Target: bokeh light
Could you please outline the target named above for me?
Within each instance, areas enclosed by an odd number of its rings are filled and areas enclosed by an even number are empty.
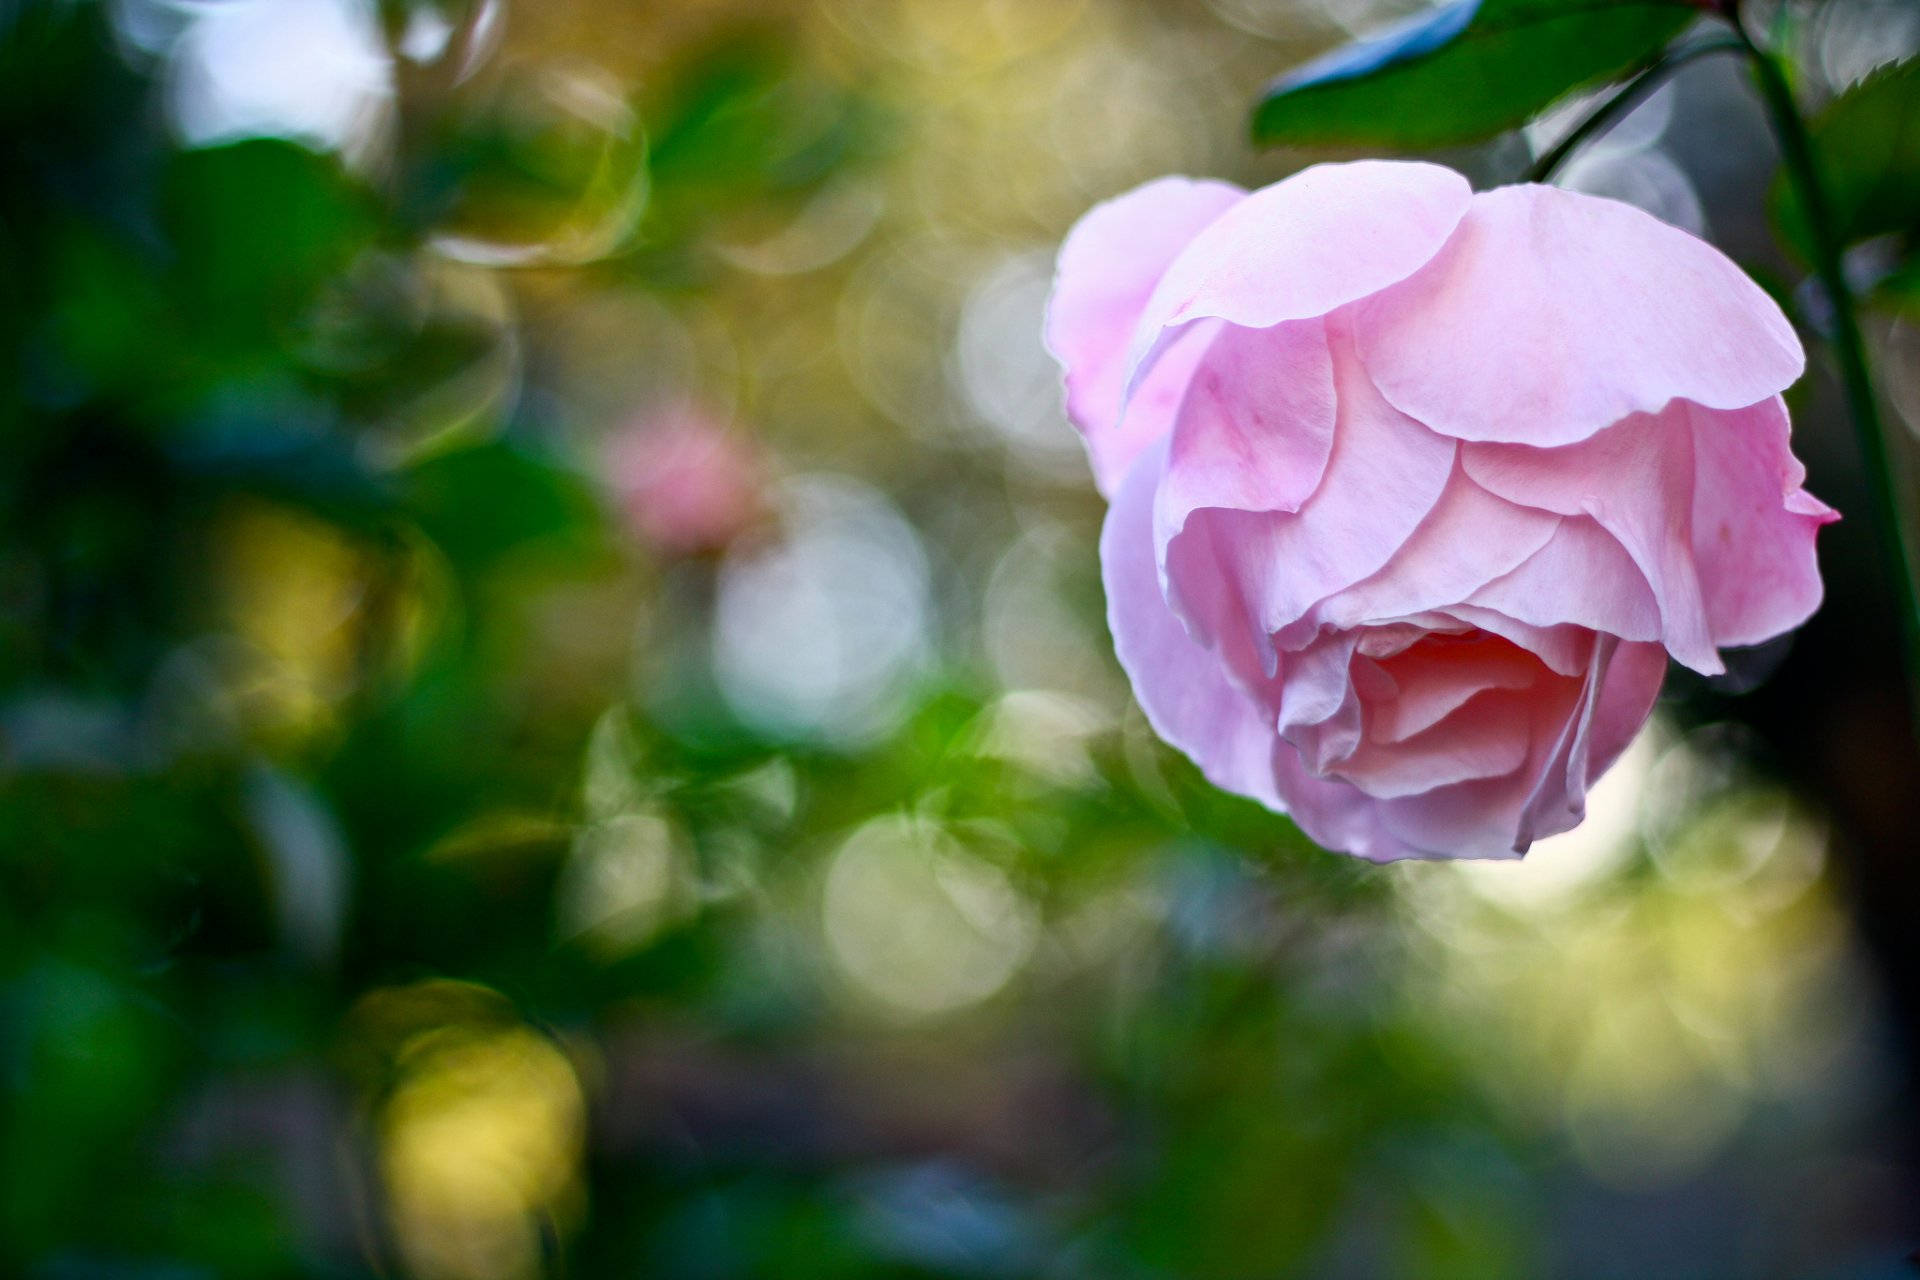
[[[1529,1123],[1559,1128],[1594,1177],[1633,1190],[1685,1180],[1722,1153],[1761,1106],[1843,1095],[1862,1066],[1853,1032],[1866,1009],[1851,991],[1854,971],[1837,905],[1819,882],[1828,834],[1802,806],[1725,766],[1710,732],[1677,739],[1665,731],[1647,735],[1591,798],[1602,825],[1540,843],[1523,863],[1421,867],[1405,878],[1404,906],[1426,933],[1430,980],[1412,988],[1433,1017],[1477,1021],[1481,1033],[1461,1040],[1493,1099]]]
[[[576,1224],[585,1209],[578,1173],[584,1126],[584,1097],[570,1059],[549,1038],[510,1019],[510,1006],[489,990],[433,983],[369,995],[354,1015],[375,1032],[391,1035],[390,1081],[377,1108],[381,1145],[380,1173],[399,1253],[410,1273],[438,1280],[512,1280],[541,1274],[546,1241]]]
[[[219,3],[169,4],[189,18],[173,53],[172,111],[185,139],[202,145],[246,137],[286,137],[337,150],[363,149],[382,127],[392,94],[391,68],[374,7],[363,0],[227,0]]]
[[[858,991],[906,1015],[943,1013],[974,1004],[994,994],[1018,971],[1033,947],[1039,923],[1036,911],[998,868],[963,849],[951,836],[919,818],[878,818],[849,837],[831,858],[822,889],[822,925],[832,956]]]
[[[772,732],[846,741],[883,734],[903,710],[908,685],[931,656],[931,622],[926,561],[914,532],[879,494],[844,476],[801,476],[785,483],[778,498],[784,535],[776,544],[737,551],[722,568],[714,614],[714,668],[728,702],[745,721]]]

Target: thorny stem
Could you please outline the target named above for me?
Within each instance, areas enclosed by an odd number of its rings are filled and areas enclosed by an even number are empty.
[[[1563,139],[1538,159],[1530,171],[1527,180],[1536,183],[1546,183],[1580,147],[1608,128],[1647,97],[1675,71],[1694,60],[1716,52],[1740,50],[1747,47],[1741,39],[1728,36],[1703,40],[1671,49],[1643,70],[1576,125]]]
[[[1780,61],[1751,38],[1742,21],[1739,0],[1702,0],[1701,7],[1718,12],[1730,28],[1730,33],[1671,48],[1600,105],[1533,165],[1528,180],[1546,183],[1578,149],[1629,112],[1680,66],[1717,51],[1740,51],[1753,74],[1781,154],[1784,170],[1806,220],[1815,273],[1832,311],[1830,342],[1872,494],[1874,525],[1893,592],[1915,728],[1920,733],[1920,587],[1916,587],[1916,568],[1906,537],[1901,502],[1852,293],[1845,278],[1840,243],[1829,198],[1806,124]]]

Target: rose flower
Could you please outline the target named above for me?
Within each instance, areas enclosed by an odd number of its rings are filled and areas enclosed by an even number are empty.
[[[1084,437],[1097,483],[1110,500],[1100,551],[1117,654],[1153,727],[1218,785],[1287,813],[1318,843],[1368,858],[1513,856],[1582,820],[1587,792],[1647,720],[1669,657],[1703,674],[1722,672],[1721,647],[1757,644],[1801,624],[1822,598],[1813,539],[1835,513],[1804,491],[1781,392],[1802,373],[1804,354],[1780,308],[1715,248],[1626,204],[1525,184],[1475,194],[1457,173],[1431,164],[1371,162],[1317,166],[1252,194],[1222,183],[1164,178],[1089,211],[1063,244],[1047,322],[1047,344],[1065,370],[1068,415]]]
[[[662,556],[686,556],[719,553],[766,516],[765,478],[762,460],[747,439],[697,407],[678,406],[637,422],[611,444],[607,456],[607,471],[620,511],[632,533]]]

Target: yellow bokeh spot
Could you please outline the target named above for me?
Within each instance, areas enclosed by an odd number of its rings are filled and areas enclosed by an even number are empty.
[[[1524,1124],[1563,1131],[1575,1155],[1603,1182],[1629,1187],[1670,1183],[1686,1177],[1723,1149],[1756,1104],[1813,1088],[1846,1043],[1851,987],[1843,917],[1821,880],[1826,840],[1824,829],[1788,796],[1735,779],[1716,781],[1688,743],[1680,741],[1657,762],[1627,760],[1609,798],[1622,812],[1609,819],[1604,840],[1539,849],[1525,862],[1492,870],[1463,863],[1404,868],[1402,904],[1420,927],[1411,997],[1465,1055],[1496,1101]],[[1677,795],[1659,796],[1643,785],[1664,775],[1695,779]],[[1664,799],[1671,830],[1660,830],[1658,799]]]
[[[581,1174],[586,1118],[585,1096],[573,1063],[553,1039],[518,1021],[506,999],[482,986],[436,981],[372,994],[354,1011],[355,1043],[381,1049],[379,1066],[386,1088],[374,1114],[380,1176],[391,1234],[407,1273],[425,1280],[530,1280],[544,1273],[545,1242],[564,1239],[585,1214],[585,1194]]]
[[[215,579],[220,585],[223,621],[256,655],[236,692],[246,720],[273,736],[300,737],[327,724],[331,706],[350,686],[356,649],[354,618],[365,593],[367,564],[361,551],[328,523],[293,511],[258,503],[242,503],[224,512],[214,531]]]
[[[251,500],[233,502],[218,512],[211,531],[212,579],[217,585],[213,620],[230,642],[215,651],[222,692],[239,725],[271,742],[305,740],[334,724],[336,706],[362,682],[394,680],[417,664],[437,623],[452,610],[450,577],[437,552],[422,539],[397,532],[391,541],[356,540],[328,522],[293,509]]]

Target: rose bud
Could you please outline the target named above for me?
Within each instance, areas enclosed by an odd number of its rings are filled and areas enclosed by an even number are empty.
[[[1067,413],[1082,435],[1109,508],[1100,549],[1116,652],[1152,725],[1218,785],[1289,814],[1318,843],[1368,858],[1513,856],[1582,820],[1587,791],[1647,721],[1669,657],[1703,674],[1723,671],[1720,647],[1757,644],[1801,624],[1821,602],[1814,533],[1836,514],[1803,490],[1781,392],[1803,372],[1803,352],[1781,309],[1717,249],[1626,204],[1531,184],[1474,194],[1461,176],[1434,164],[1370,162],[1317,166],[1252,194],[1223,183],[1164,178],[1091,210],[1062,245],[1047,321],[1047,344],[1066,371]]]
[[[699,409],[682,406],[635,424],[613,442],[608,453],[608,473],[622,514],[635,535],[662,555],[683,556],[719,552],[765,517],[764,475],[759,457],[748,441]]]

